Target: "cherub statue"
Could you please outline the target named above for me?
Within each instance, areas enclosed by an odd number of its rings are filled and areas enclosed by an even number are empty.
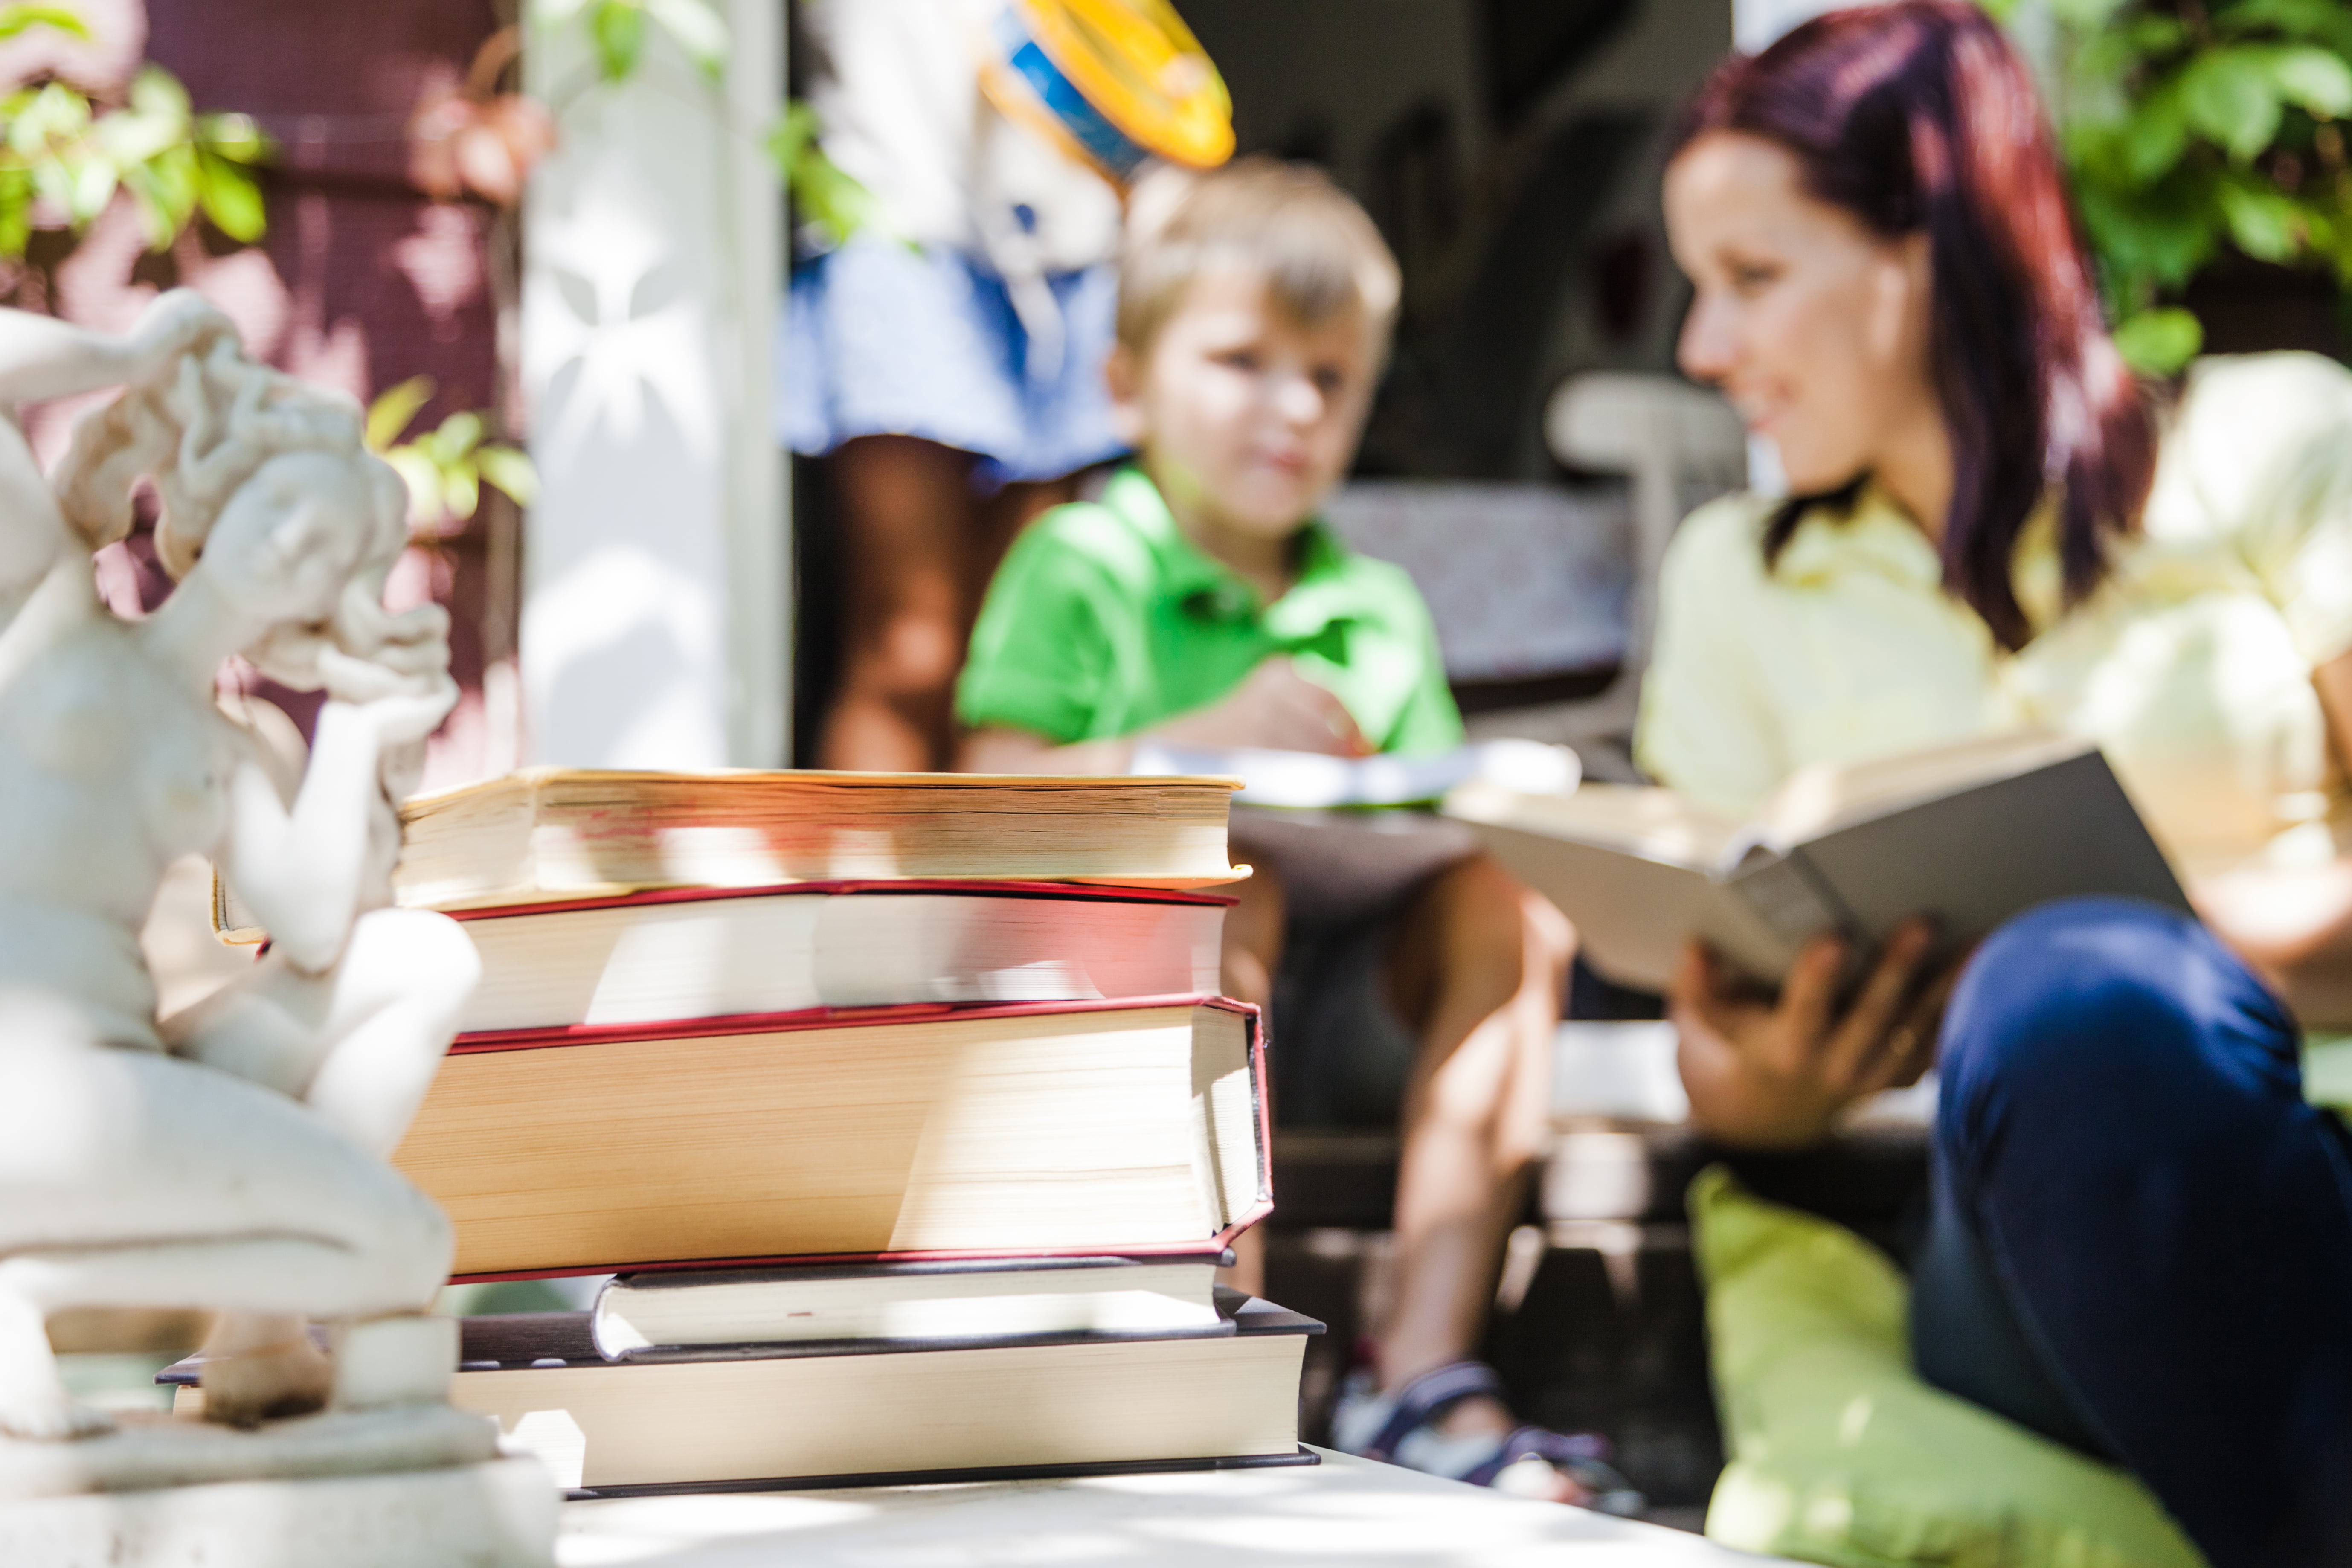
[[[79,425],[53,493],[12,421],[0,419],[0,1430],[21,1438],[68,1438],[104,1429],[107,1419],[68,1399],[44,1334],[47,1315],[75,1305],[194,1307],[220,1311],[205,1370],[207,1416],[241,1423],[320,1405],[441,1397],[450,1371],[448,1340],[416,1319],[445,1279],[453,1246],[445,1216],[386,1163],[427,1088],[478,970],[469,940],[446,917],[389,907],[398,796],[412,780],[422,741],[453,705],[444,611],[386,613],[381,594],[404,540],[405,495],[395,474],[362,448],[357,407],[243,359],[228,321],[191,295],[168,294],[120,340],[0,310],[0,406],[120,384],[123,394]],[[191,852],[206,856],[272,934],[250,973],[196,1006],[161,1022],[137,938],[167,865]],[[287,790],[254,738],[215,705],[218,668],[238,653],[286,685],[327,692],[306,768]],[[157,551],[177,586],[144,620],[118,617],[96,595],[89,552],[123,534],[140,479],[162,499]],[[359,1384],[312,1349],[303,1320],[325,1320],[372,1362]]]

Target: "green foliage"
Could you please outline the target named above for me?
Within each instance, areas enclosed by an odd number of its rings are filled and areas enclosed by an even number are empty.
[[[2201,346],[2201,329],[2187,311],[2168,303],[2228,245],[2261,261],[2329,268],[2352,287],[2352,184],[2341,121],[2352,114],[2352,8],[2340,0],[2049,0],[2061,36],[2056,100],[2060,138],[2122,352],[2137,368],[2157,374],[2179,370]],[[1999,15],[2015,0],[1987,1]]]
[[[604,82],[628,80],[638,68],[648,20],[665,30],[688,58],[714,83],[722,77],[731,36],[713,0],[538,0],[532,15],[541,27],[584,26]],[[803,101],[793,100],[765,134],[762,145],[787,190],[799,222],[817,231],[826,246],[838,246],[856,231],[875,223],[877,208],[869,190],[834,163],[822,151],[814,110]]]
[[[61,5],[16,3],[0,5],[0,43],[12,39],[36,27],[45,27],[64,33],[79,40],[88,41],[91,35],[77,12]]]
[[[854,232],[877,223],[877,207],[870,190],[834,163],[823,152],[815,111],[806,101],[793,100],[764,140],[767,153],[787,188],[799,222],[819,231],[828,247],[837,247]]]
[[[537,8],[537,18],[544,26],[562,26],[583,21],[604,80],[618,82],[633,75],[639,62],[648,21],[663,30],[696,67],[713,80],[722,75],[730,36],[723,16],[709,0],[542,0]]]
[[[384,390],[366,411],[364,441],[398,472],[410,491],[410,525],[414,531],[428,534],[453,532],[472,518],[478,507],[481,484],[487,483],[510,496],[519,505],[530,506],[538,494],[538,476],[530,458],[517,447],[483,442],[487,426],[481,414],[467,411],[451,414],[436,428],[404,443],[394,444],[436,392],[432,379],[418,375]]]
[[[119,191],[129,193],[141,212],[152,248],[165,249],[200,211],[229,237],[250,243],[265,232],[264,202],[249,171],[273,151],[249,118],[236,114],[194,114],[184,87],[168,72],[151,65],[139,71],[122,105],[103,109],[80,89],[58,79],[26,84],[0,94],[0,258],[21,258],[34,228],[61,222],[78,234],[105,210]],[[89,31],[74,12],[53,5],[0,5],[0,40],[42,26],[86,40]]]

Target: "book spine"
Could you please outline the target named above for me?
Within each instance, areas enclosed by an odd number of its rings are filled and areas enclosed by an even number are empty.
[[[1801,850],[1744,868],[1726,884],[1792,951],[1822,931],[1851,931],[1854,921],[1831,889],[1804,864]]]

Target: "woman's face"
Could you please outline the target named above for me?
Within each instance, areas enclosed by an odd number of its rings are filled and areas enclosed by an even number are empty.
[[[1691,143],[1669,165],[1664,181],[1664,207],[1672,251],[1696,291],[1678,344],[1678,362],[1691,377],[1720,386],[1752,432],[1773,440],[1792,490],[1812,494],[1845,485],[1924,435],[1940,440],[1941,416],[1929,370],[1929,276],[1925,236],[1884,238],[1846,211],[1807,193],[1797,159],[1774,142],[1745,134],[1712,132]]]

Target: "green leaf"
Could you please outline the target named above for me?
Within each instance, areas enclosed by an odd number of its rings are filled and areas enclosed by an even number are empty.
[[[7,132],[11,146],[29,156],[48,151],[52,143],[76,141],[89,130],[92,114],[88,98],[61,83],[53,81],[42,87],[28,99],[16,105],[9,118]]]
[[[194,128],[196,142],[205,150],[219,157],[245,165],[270,162],[277,153],[273,142],[249,116],[240,113],[211,113],[197,117]]]
[[[439,469],[414,445],[392,447],[381,454],[404,481],[410,495],[410,521],[413,526],[429,524],[441,520],[442,499]]]
[[[485,424],[478,414],[465,411],[449,415],[437,428],[419,443],[436,462],[446,468],[465,461],[481,439]]]
[[[473,464],[464,463],[444,469],[442,497],[446,516],[460,521],[471,520],[479,507],[479,478]]]
[[[2144,57],[2168,56],[2182,48],[2190,37],[2186,27],[2176,16],[2160,15],[2138,15],[2120,25],[2116,31],[2128,48]]]
[[[189,118],[191,107],[189,96],[184,85],[171,72],[150,63],[142,67],[134,78],[129,91],[128,101],[131,110],[139,113],[184,121]]]
[[[646,12],[668,33],[689,59],[707,76],[716,80],[723,72],[730,44],[730,31],[721,15],[706,0],[644,0]]]
[[[2078,200],[2084,225],[2105,271],[2110,293],[2138,303],[2137,295],[2150,289],[2178,289],[2216,252],[2223,224],[2207,181],[2176,181],[2145,195],[2092,186],[2081,190]]]
[[[539,491],[539,477],[534,464],[526,453],[511,447],[500,445],[485,445],[475,455],[481,479],[511,498],[519,506],[529,507],[535,503]]]
[[[644,14],[635,0],[595,0],[590,19],[592,38],[598,54],[602,74],[606,80],[623,80],[633,73],[642,47]]]
[[[128,164],[120,170],[121,184],[138,199],[146,226],[149,248],[157,251],[166,250],[195,210],[198,177],[193,151],[183,144],[148,161]]]
[[[79,15],[68,7],[52,5],[20,3],[0,5],[0,42],[16,37],[36,27],[48,27],[82,41],[89,41],[92,36]]]
[[[430,376],[417,374],[383,390],[369,405],[364,420],[363,441],[368,449],[380,453],[389,450],[417,413],[434,395],[436,385]]]
[[[2050,12],[2061,25],[2089,32],[2103,29],[2125,0],[2051,0]]]
[[[108,161],[92,157],[72,171],[68,189],[67,207],[77,226],[84,225],[95,218],[111,200],[121,180],[115,166]]]
[[[2113,334],[2114,344],[2129,367],[2142,374],[2168,377],[2184,368],[2201,348],[2204,335],[2200,321],[2186,309],[2161,308],[2143,310],[2118,324]]]
[[[818,127],[814,110],[805,100],[791,100],[763,139],[763,145],[780,177],[789,180],[803,150],[814,142]]]
[[[2352,112],[2352,65],[2326,49],[2311,46],[2284,46],[2274,52],[2271,71],[2283,97],[2316,116],[2331,118]]]
[[[2183,89],[2178,79],[2153,90],[2135,108],[2121,129],[2121,162],[2132,184],[2147,184],[2162,177],[2179,163],[2188,145],[2191,118]]]
[[[2337,0],[2241,0],[2218,9],[2210,17],[2214,33],[2225,37],[2241,37],[2258,33],[2272,33],[2328,44],[2341,52],[2352,52],[2352,14]]]
[[[246,245],[261,240],[267,230],[266,203],[258,185],[246,170],[208,148],[199,152],[196,162],[195,197],[206,217],[226,236]]]
[[[2283,263],[2294,259],[2305,236],[2300,205],[2274,188],[2233,181],[2221,185],[2215,194],[2233,242],[2242,251],[2258,260]]]
[[[2190,125],[2226,149],[2234,160],[2245,163],[2267,146],[2276,133],[2283,109],[2282,95],[2268,58],[2271,50],[2242,45],[2214,48],[2193,58],[2178,79]]]
[[[30,236],[34,185],[28,173],[21,168],[0,167],[0,255],[21,258]]]

